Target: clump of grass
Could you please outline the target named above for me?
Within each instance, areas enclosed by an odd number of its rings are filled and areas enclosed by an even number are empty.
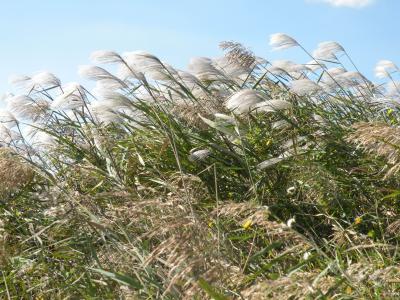
[[[383,61],[377,65],[377,75],[387,78],[389,83],[376,85],[360,73],[343,47],[336,42],[323,42],[311,53],[295,40],[283,33],[271,36],[271,44],[275,49],[300,48],[310,62],[301,64],[285,60],[270,62],[259,57],[238,42],[222,42],[224,56],[215,59],[193,58],[186,71],[176,69],[150,53],[139,51],[120,54],[110,51],[97,51],[91,55],[94,62],[112,67],[86,66],[80,67],[80,74],[97,84],[92,91],[76,83],[64,84],[54,75],[48,72],[13,78],[22,95],[6,96],[7,110],[0,113],[1,177],[0,242],[2,277],[0,292],[4,298],[201,299],[278,299],[324,299],[395,298],[400,291],[400,286],[396,278],[398,271],[398,160],[398,98],[396,65]]]
[[[398,138],[399,128],[386,123],[357,123],[353,126],[355,130],[348,138],[348,140],[356,144],[373,155],[374,154],[385,158],[389,166],[385,176],[390,176],[398,172],[400,165],[399,146],[400,142]]]
[[[20,190],[31,184],[34,179],[34,172],[29,164],[23,162],[19,157],[15,155],[11,149],[1,148],[0,151],[0,179],[1,183],[0,188],[0,195],[4,201],[9,197],[16,193]]]

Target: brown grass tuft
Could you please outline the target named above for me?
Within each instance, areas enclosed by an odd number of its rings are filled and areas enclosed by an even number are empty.
[[[13,155],[12,151],[6,148],[0,148],[0,196],[4,197],[13,193],[22,188],[26,185],[30,183],[33,179],[34,172],[28,165],[24,163],[17,157]]]
[[[227,57],[229,62],[235,64],[236,64],[245,68],[250,68],[254,65],[255,61],[255,57],[254,53],[245,47],[240,43],[232,41],[224,41],[220,43],[220,48],[226,52],[225,56]]]
[[[385,178],[396,174],[400,169],[400,128],[391,126],[383,123],[375,123],[361,122],[353,125],[354,132],[347,137],[347,141],[355,144],[359,147],[363,149],[368,153],[378,156],[384,157],[389,165],[387,168]]]

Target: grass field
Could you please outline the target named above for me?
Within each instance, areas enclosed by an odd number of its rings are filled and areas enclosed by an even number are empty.
[[[12,81],[21,94],[5,96],[6,109],[0,112],[0,250],[0,291],[2,299],[366,299],[400,299],[400,273],[398,245],[400,240],[400,176],[400,131],[398,67],[391,61],[379,61],[375,73],[386,83],[376,84],[360,74],[344,48],[336,42],[321,43],[315,51],[307,51],[295,40],[284,34],[271,35],[271,46],[279,50],[294,47],[308,55],[311,62],[300,64],[285,60],[270,62],[257,56],[238,42],[224,42],[220,45],[223,55],[217,59],[193,58],[186,72],[176,69],[149,53],[140,51],[121,54],[109,51],[97,51],[90,56],[95,65],[80,67],[79,74],[97,84],[92,91],[76,83],[64,84],[53,74],[44,72],[30,76],[15,77]]]

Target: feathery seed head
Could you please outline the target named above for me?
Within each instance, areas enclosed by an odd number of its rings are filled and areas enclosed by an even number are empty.
[[[315,59],[326,60],[337,60],[337,58],[336,54],[345,51],[343,47],[338,43],[333,41],[329,41],[325,42],[319,43],[317,49],[313,52],[313,56]]]
[[[114,122],[118,122],[122,119],[114,109],[114,107],[111,103],[102,101],[93,101],[89,106],[89,108],[93,116],[95,117],[97,122],[100,123],[109,124]]]
[[[253,109],[258,112],[272,112],[280,110],[288,109],[292,107],[292,105],[290,102],[283,100],[278,100],[280,99],[276,100],[268,100],[261,102],[258,103],[253,106]]]
[[[258,164],[256,168],[260,171],[266,169],[275,165],[280,162],[285,158],[281,157],[276,157],[264,161]]]
[[[311,70],[308,66],[300,64],[298,64],[288,60],[276,60],[272,62],[272,65],[267,68],[270,72],[276,75],[284,75],[288,74],[292,76],[298,76],[305,72],[311,71]]]
[[[31,78],[32,84],[34,87],[39,86],[43,88],[50,88],[57,87],[61,85],[61,83],[60,79],[50,72],[45,71],[36,74]]]
[[[308,79],[300,79],[298,80],[293,80],[291,83],[290,91],[300,96],[311,95],[319,92],[322,90],[320,86],[314,82]]]
[[[377,64],[375,68],[375,76],[379,78],[384,78],[389,77],[391,73],[395,71],[399,71],[399,69],[397,65],[393,62],[388,60],[380,60]]]
[[[201,161],[205,159],[210,156],[211,153],[212,152],[207,149],[195,150],[193,149],[190,154],[188,158],[190,162],[191,161],[194,162]]]
[[[273,50],[280,50],[287,49],[293,47],[299,46],[298,42],[296,40],[289,36],[285,34],[281,33],[275,33],[270,36],[270,40],[269,45],[273,47]]]
[[[132,51],[134,52],[129,52],[123,53],[123,55],[122,56],[129,66],[131,66],[136,70],[141,72],[145,72],[148,68],[155,67],[161,67],[162,65],[161,61],[155,56],[145,51]]]
[[[117,63],[122,61],[122,57],[117,53],[113,51],[103,50],[98,50],[91,53],[90,58],[93,62],[100,63]]]
[[[250,67],[245,67],[241,65],[233,60],[231,60],[226,57],[222,57],[220,58],[214,59],[212,65],[228,77],[237,82],[243,82],[247,77],[251,71]]]
[[[213,62],[210,58],[202,57],[196,57],[191,59],[188,66],[188,70],[200,80],[205,81],[209,81],[216,80],[219,78],[223,78],[222,74],[213,66]]]
[[[292,218],[290,218],[287,222],[287,224],[286,222],[287,227],[292,228],[293,224],[296,222],[294,217]]]
[[[258,103],[262,102],[265,98],[264,95],[259,92],[255,90],[249,89],[244,89],[238,92],[237,92],[230,97],[227,101],[225,105],[227,109],[239,114],[246,113],[250,112],[254,106]]]
[[[240,66],[244,68],[251,68],[254,64],[256,60],[253,52],[246,48],[240,43],[231,41],[225,41],[220,43],[220,48],[226,52],[225,56],[229,62]]]
[[[83,106],[84,105],[84,101],[81,95],[75,93],[73,90],[62,94],[55,98],[53,102],[51,103],[50,108],[53,110],[66,110],[77,109]]]
[[[7,99],[6,100],[7,105],[7,109],[18,117],[25,119],[29,119],[35,121],[39,119],[44,118],[47,114],[49,108],[49,104],[48,100],[44,99],[38,99],[34,100],[34,99],[28,96],[24,95],[17,95],[19,96],[14,96]]]
[[[119,79],[117,78],[106,70],[100,67],[96,66],[86,65],[84,65],[79,67],[78,71],[79,75],[85,78],[92,80],[111,79],[109,78],[117,80]]]

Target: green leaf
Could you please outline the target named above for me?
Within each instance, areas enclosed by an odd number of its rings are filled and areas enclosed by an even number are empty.
[[[219,124],[216,122],[210,120],[199,115],[199,116],[202,120],[202,121],[208,125],[212,128],[216,129],[216,130],[221,132],[227,135],[237,136],[235,135],[237,135],[234,130],[231,129],[226,126]]]
[[[388,199],[395,198],[400,195],[400,190],[396,190],[398,191],[395,191],[392,193],[383,197],[382,199]]]
[[[126,285],[135,289],[142,289],[143,287],[138,280],[126,275],[121,274],[112,272],[109,272],[101,269],[93,268],[88,268],[91,270],[111,279],[121,284]]]
[[[207,281],[202,278],[199,278],[198,283],[201,288],[213,299],[218,300],[228,300],[228,298],[216,291]]]

